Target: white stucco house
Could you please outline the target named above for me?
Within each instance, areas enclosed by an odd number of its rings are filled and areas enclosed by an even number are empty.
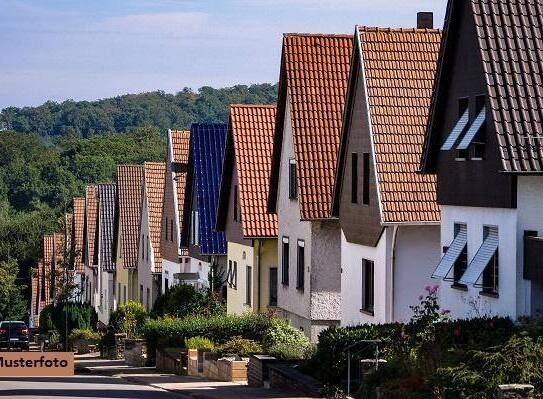
[[[540,39],[521,32],[541,32],[543,27],[539,18],[517,18],[498,5],[487,7],[480,1],[463,2],[449,0],[444,34],[421,165],[422,172],[437,175],[437,200],[441,210],[441,259],[434,268],[432,275],[441,284],[440,301],[442,307],[450,310],[452,315],[460,318],[487,315],[518,316],[539,314],[543,308],[543,238],[543,219],[541,209],[543,190],[543,158],[542,153],[543,127],[541,115],[542,92],[534,89],[534,82],[539,81],[543,63],[540,58],[532,56],[529,49],[538,47]],[[531,5],[527,2],[514,2],[521,15],[532,15]],[[507,37],[508,46],[497,49],[498,43],[494,38]],[[522,66],[523,73],[517,73],[517,59]]]
[[[152,308],[157,297],[161,293],[162,273],[162,258],[160,245],[164,190],[166,167],[164,163],[145,162],[144,165],[144,177],[143,198],[139,241],[138,246],[138,284],[139,288],[138,293],[138,299],[149,312]]]
[[[316,341],[320,332],[330,326],[339,324],[341,317],[341,304],[340,229],[338,219],[331,217],[330,212],[336,160],[352,49],[352,35],[286,34],[283,40],[282,58],[268,206],[268,211],[278,214],[278,240],[279,280],[277,305],[283,317],[302,330],[311,340]]]
[[[412,313],[410,306],[416,305],[426,286],[432,284],[430,276],[438,257],[435,252],[439,250],[439,211],[436,201],[435,177],[417,174],[424,135],[441,36],[438,30],[422,29],[356,28],[354,39],[354,46],[337,168],[332,212],[339,218],[341,229],[341,272],[342,325],[348,326],[368,323],[377,324],[410,320]],[[407,74],[409,79],[401,78]]]

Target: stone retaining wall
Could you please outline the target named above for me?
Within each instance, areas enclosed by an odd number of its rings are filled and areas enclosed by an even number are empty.
[[[124,342],[124,353],[126,364],[130,366],[137,367],[144,367],[147,361],[147,357],[145,341],[140,339],[141,340],[133,340],[126,339]]]

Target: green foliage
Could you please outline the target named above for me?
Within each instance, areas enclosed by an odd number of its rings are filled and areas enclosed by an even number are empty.
[[[144,307],[140,302],[130,301],[129,302],[119,305],[117,309],[110,316],[108,327],[108,331],[110,330],[114,333],[126,333],[128,338],[138,338],[142,336],[144,325],[149,316]]]
[[[437,370],[432,382],[436,386],[436,391],[441,392],[444,398],[489,399],[493,398],[498,385],[515,383],[524,384],[532,384],[539,393],[543,388],[543,340],[539,338],[512,336],[502,347],[490,348],[484,351],[471,351],[466,361],[454,366],[443,368]]]
[[[184,284],[180,284],[170,288],[166,293],[158,296],[153,307],[151,314],[155,317],[162,317],[166,315],[181,318],[191,315],[209,316],[225,313],[225,308],[218,294],[203,290],[199,290],[190,285]]]
[[[0,114],[0,121],[4,122],[8,129],[23,133],[36,133],[43,137],[67,134],[71,133],[85,137],[113,133],[125,133],[142,126],[154,126],[165,132],[167,128],[187,129],[193,121],[211,122],[220,121],[227,122],[228,108],[231,103],[264,104],[275,103],[277,96],[277,85],[265,84],[248,86],[239,85],[228,88],[216,89],[209,87],[201,87],[196,94],[187,87],[176,94],[168,94],[161,91],[122,96],[91,102],[70,100],[59,103],[49,101],[40,106],[19,108],[13,107],[5,108]]]
[[[217,351],[222,355],[238,355],[241,357],[247,357],[252,354],[259,354],[263,352],[262,346],[257,342],[253,340],[244,338],[240,336],[235,336],[217,348]]]
[[[40,332],[45,333],[52,330],[57,331],[60,335],[63,343],[66,335],[66,319],[68,330],[67,329],[68,336],[75,329],[96,329],[97,320],[97,316],[96,312],[92,306],[88,304],[70,302],[66,305],[63,303],[46,305],[40,314]]]
[[[23,320],[27,312],[26,302],[24,296],[25,287],[16,283],[16,279],[18,274],[18,265],[13,261],[0,261],[0,320]]]
[[[209,339],[204,337],[196,336],[196,337],[185,338],[185,348],[190,349],[201,349],[210,350],[214,349],[215,346],[213,342]]]
[[[83,340],[92,342],[97,343],[99,342],[101,338],[101,334],[97,332],[90,329],[73,329],[69,336],[69,342],[73,344],[76,340]]]
[[[309,340],[300,330],[293,327],[286,319],[274,318],[271,321],[270,326],[267,330],[263,340],[263,346],[266,352],[273,356],[283,360],[290,360],[305,359],[311,354],[312,346]]]
[[[183,347],[185,339],[198,336],[208,338],[215,343],[220,345],[226,342],[233,336],[239,336],[259,342],[261,342],[266,332],[271,324],[271,319],[268,315],[262,314],[248,314],[244,315],[218,315],[206,317],[202,316],[191,316],[181,319],[166,318],[158,320],[149,320],[145,325],[144,330],[144,334],[147,345],[147,349],[148,356],[152,357],[159,345],[162,347]]]

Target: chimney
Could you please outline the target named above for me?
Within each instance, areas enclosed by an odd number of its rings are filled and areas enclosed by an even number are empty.
[[[417,15],[417,28],[422,29],[433,29],[433,12],[418,12]]]

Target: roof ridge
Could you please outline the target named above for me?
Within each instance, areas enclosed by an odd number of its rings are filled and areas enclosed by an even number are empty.
[[[290,37],[319,37],[338,38],[351,38],[354,36],[351,34],[342,34],[320,33],[297,33],[294,32],[290,33],[283,33],[283,38]]]
[[[230,107],[233,108],[258,108],[275,109],[277,106],[274,104],[231,104]]]
[[[190,130],[182,129],[168,129],[173,133],[189,133],[190,135]]]
[[[379,27],[373,26],[357,25],[358,32],[370,32],[401,33],[441,33],[442,31],[441,29],[429,28],[418,28],[412,27],[408,28],[402,27]]]

